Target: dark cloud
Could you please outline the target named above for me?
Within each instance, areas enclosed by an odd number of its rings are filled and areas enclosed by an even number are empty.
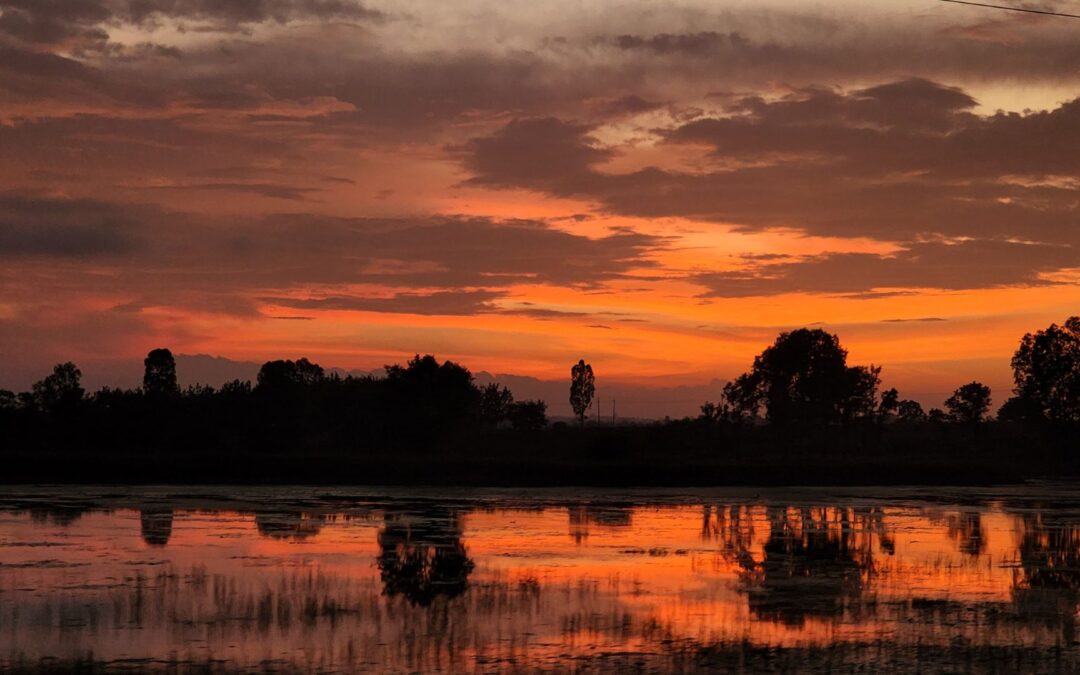
[[[699,32],[679,34],[664,33],[648,36],[624,34],[605,40],[620,50],[641,50],[660,55],[670,55],[674,54],[698,57],[711,57],[728,50],[744,50],[751,46],[751,41],[738,33]]]
[[[515,119],[492,135],[471,140],[459,150],[464,158],[465,164],[475,175],[468,182],[472,184],[499,187],[524,187],[558,193],[568,192],[577,181],[588,177],[593,165],[611,158],[612,152],[596,146],[596,141],[589,136],[590,127],[564,122],[554,118]]]
[[[1069,247],[987,240],[971,240],[954,243],[934,242],[912,244],[900,252],[888,256],[862,253],[840,253],[818,256],[795,262],[766,264],[739,271],[707,273],[694,276],[694,281],[708,288],[706,295],[712,297],[745,297],[799,292],[837,294],[861,293],[872,289],[927,289],[966,290],[1002,286],[1043,286],[1055,283],[1040,276],[1064,268],[1080,267],[1080,250]]]
[[[66,200],[43,198],[28,198],[15,195],[0,195],[0,258],[23,257],[50,257],[82,259],[129,254],[141,248],[144,242],[138,234],[134,215],[114,206],[89,200]]]
[[[317,308],[434,314],[469,314],[496,310],[492,304],[510,285],[524,283],[589,289],[655,264],[648,256],[666,240],[626,230],[595,239],[562,231],[542,221],[512,221],[459,217],[395,219],[336,218],[306,214],[223,219],[172,212],[150,206],[129,207],[89,200],[70,200],[0,195],[0,255],[58,259],[76,257],[86,264],[66,267],[62,276],[45,265],[10,271],[0,281],[29,295],[42,292],[62,296],[77,292],[96,292],[129,298],[119,305],[128,311],[171,306],[249,316],[258,314],[258,298],[299,309]],[[396,295],[361,296],[347,289],[360,283],[397,289]],[[122,253],[128,256],[126,264],[107,275],[96,275],[99,262]],[[296,289],[310,294],[302,297],[291,295]]]
[[[354,0],[3,0],[0,4],[0,32],[33,43],[60,44],[73,41],[84,47],[108,40],[108,27],[123,23],[153,26],[167,21],[185,25],[189,23],[201,24],[218,31],[238,31],[249,25],[269,22],[284,23],[295,20],[335,20],[376,21],[384,19],[385,15]]]
[[[429,294],[411,293],[401,293],[387,297],[335,296],[299,299],[278,297],[265,297],[262,301],[279,306],[297,309],[358,311],[403,314],[434,315],[471,315],[488,312],[494,309],[493,301],[501,297],[502,293],[490,291],[443,291]]]
[[[965,91],[923,80],[906,80],[848,92],[808,89],[774,101],[752,96],[734,101],[726,114],[660,131],[666,143],[703,146],[716,164],[696,174],[650,167],[627,173],[606,173],[595,165],[612,154],[592,141],[593,128],[552,119],[512,122],[497,133],[466,144],[464,162],[474,184],[532,189],[556,196],[588,198],[610,213],[643,217],[678,216],[730,224],[743,231],[786,228],[821,236],[869,238],[901,244],[904,251],[894,256],[840,254],[703,277],[716,296],[802,291],[858,294],[876,288],[979,288],[1043,283],[1039,275],[1079,264],[1080,233],[1075,226],[1080,213],[1074,186],[1080,181],[1080,99],[1043,113],[978,115],[972,112],[975,102]]]

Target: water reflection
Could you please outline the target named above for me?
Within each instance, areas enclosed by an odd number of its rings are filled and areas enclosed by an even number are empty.
[[[458,514],[450,509],[431,506],[415,510],[388,509],[385,514],[383,525],[378,534],[379,551],[377,561],[385,594],[391,596],[401,594],[412,603],[425,606],[431,604],[438,597],[453,598],[465,591],[469,575],[475,566],[468,556],[462,538],[461,522]]]
[[[150,547],[163,547],[167,545],[172,532],[173,510],[149,508],[140,510],[140,523],[142,540]]]
[[[767,518],[769,526],[760,561],[751,565],[743,576],[750,610],[755,617],[795,626],[803,626],[808,616],[836,617],[841,615],[846,607],[856,602],[873,567],[872,533],[863,527],[856,528],[851,509],[805,507],[800,509],[769,507]]]
[[[469,496],[265,490],[59,495],[40,490],[0,492],[0,670],[48,671],[78,663],[97,669],[248,671],[424,672],[548,670],[651,671],[740,669],[744,672],[1004,672],[992,664],[1008,663],[1007,672],[1075,672],[1080,666],[1075,633],[1080,600],[1080,499],[1067,484],[948,496],[898,490],[868,496],[822,492],[577,498],[553,493]]]

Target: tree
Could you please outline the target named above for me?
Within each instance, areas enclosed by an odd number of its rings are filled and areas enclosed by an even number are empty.
[[[846,395],[841,404],[841,418],[846,423],[850,423],[857,419],[872,418],[878,410],[877,391],[880,381],[880,368],[872,365],[868,367],[860,366],[846,368]]]
[[[974,424],[983,420],[991,406],[990,388],[976,381],[958,387],[945,403],[950,421],[964,423]]]
[[[721,420],[723,416],[723,411],[722,407],[710,401],[707,401],[700,406],[700,419],[706,420],[712,422]]]
[[[37,409],[48,412],[69,412],[73,410],[81,403],[85,392],[81,385],[81,372],[74,363],[70,362],[54,365],[53,373],[32,386],[32,397]]]
[[[937,424],[941,424],[948,421],[948,417],[942,409],[934,407],[929,410],[927,414],[927,420],[932,423]]]
[[[257,376],[257,386],[262,389],[279,390],[312,385],[325,379],[325,374],[322,368],[305,358],[294,361],[288,360],[277,360],[264,363]]]
[[[903,422],[912,423],[925,421],[927,416],[921,404],[916,401],[906,399],[898,402],[896,413],[899,420]]]
[[[1041,406],[1035,400],[1020,396],[1009,397],[997,412],[997,419],[1004,422],[1019,422],[1042,421],[1047,419]]]
[[[1027,417],[1037,416],[1058,423],[1080,423],[1080,316],[1068,318],[1061,327],[1054,323],[1046,329],[1032,334],[1025,334],[1012,360],[1016,397],[1024,402],[1014,404],[1009,408],[1008,414],[1022,414]]]
[[[448,360],[441,363],[432,355],[416,356],[403,367],[399,365],[386,366],[386,385],[388,392],[386,413],[390,416],[389,421],[416,426],[410,433],[425,434],[429,435],[452,428],[475,423],[479,415],[481,394],[467,368]]]
[[[547,407],[545,402],[541,400],[529,400],[512,403],[510,407],[508,417],[513,428],[519,430],[536,430],[544,428],[547,424],[546,411]]]
[[[894,387],[882,392],[877,411],[879,418],[883,420],[887,419],[897,414],[899,407],[899,391]]]
[[[165,348],[160,348],[150,351],[144,361],[143,391],[148,395],[157,397],[174,396],[179,394],[175,360],[170,350]]]
[[[508,417],[514,401],[512,393],[509,389],[496,383],[490,383],[480,391],[480,416],[482,421],[489,426],[496,426]]]
[[[741,410],[755,410],[758,403],[764,402],[769,422],[782,425],[819,425],[851,420],[871,414],[874,409],[880,369],[875,367],[848,367],[846,363],[847,352],[840,345],[838,337],[820,329],[803,329],[780,334],[774,344],[763,351],[754,361],[751,372],[739,378],[731,392]]]
[[[595,380],[592,367],[582,359],[571,368],[571,380],[569,401],[575,414],[579,419],[580,423],[584,426],[585,416],[591,404],[595,391]]]
[[[725,384],[722,391],[723,399],[722,409],[724,415],[734,422],[739,423],[757,418],[761,403],[760,381],[753,373],[746,373]]]

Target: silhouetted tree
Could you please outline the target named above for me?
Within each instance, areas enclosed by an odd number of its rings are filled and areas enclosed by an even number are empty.
[[[725,384],[723,388],[723,413],[732,421],[738,423],[755,419],[758,415],[761,404],[760,380],[753,372],[744,374]]]
[[[508,417],[514,429],[525,430],[535,430],[544,428],[547,424],[546,411],[547,407],[545,402],[541,400],[527,400],[513,403],[510,408]]]
[[[403,429],[410,425],[415,426],[409,433],[426,437],[454,428],[465,426],[476,422],[480,415],[480,391],[475,385],[469,370],[451,361],[441,363],[432,355],[416,356],[404,367],[396,365],[386,367],[387,378],[385,383],[391,407],[387,412],[398,427]]]
[[[974,381],[958,388],[945,402],[945,406],[948,411],[949,419],[954,422],[975,424],[983,420],[991,406],[990,388],[976,381]]]
[[[179,395],[175,360],[170,350],[165,348],[159,348],[150,351],[144,361],[143,391],[148,395],[162,397]]]
[[[894,387],[882,392],[877,411],[880,420],[885,420],[891,418],[897,414],[900,402],[898,390]]]
[[[496,383],[490,383],[481,390],[480,397],[480,417],[487,426],[495,426],[504,420],[508,418],[514,401],[512,393],[507,388]]]
[[[0,411],[7,410],[14,410],[18,405],[18,400],[16,396],[12,391],[4,389],[0,389]]]
[[[245,396],[251,393],[252,387],[250,381],[241,381],[238,378],[223,384],[219,391],[220,394],[226,396],[235,396],[240,397]]]
[[[947,415],[942,409],[934,407],[930,409],[927,415],[927,420],[932,423],[939,424],[946,422],[949,419]]]
[[[913,400],[906,399],[898,402],[896,412],[898,419],[903,422],[912,423],[921,422],[925,421],[927,416],[921,404]]]
[[[1012,360],[1016,396],[1024,404],[1014,404],[1009,413],[1029,416],[1033,414],[1056,423],[1080,423],[1080,316],[1067,319],[1063,325],[1052,324],[1046,330],[1025,334]]]
[[[32,397],[37,409],[48,412],[69,412],[73,410],[82,402],[84,395],[84,390],[81,385],[81,372],[72,361],[54,365],[53,373],[32,386]]]
[[[595,393],[595,380],[592,367],[582,359],[571,368],[570,402],[572,409],[583,426],[586,414]]]
[[[846,368],[846,384],[847,394],[841,405],[841,418],[846,424],[858,419],[872,418],[878,409],[877,390],[880,383],[880,368],[872,365],[868,367],[860,366]]]
[[[257,376],[257,387],[264,389],[287,389],[299,386],[312,385],[325,379],[325,374],[322,368],[304,357],[294,362],[290,360],[277,360],[264,363]]]
[[[1041,421],[1047,420],[1043,407],[1036,401],[1027,397],[1015,396],[1010,398],[998,409],[997,419],[1004,422],[1018,422]]]
[[[700,418],[712,422],[719,421],[723,416],[723,411],[722,407],[710,401],[707,401],[700,406]]]
[[[848,367],[846,363],[847,352],[841,347],[837,336],[822,330],[804,328],[780,334],[775,343],[755,358],[751,372],[737,379],[729,392],[741,410],[755,409],[757,402],[764,402],[768,421],[782,425],[818,425],[852,420],[872,415],[876,407],[876,396],[880,367]]]

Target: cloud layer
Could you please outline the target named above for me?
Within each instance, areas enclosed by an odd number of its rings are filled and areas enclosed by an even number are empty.
[[[870,335],[887,342],[889,319],[976,313],[1049,316],[1080,299],[1073,290],[1080,264],[1080,48],[1072,23],[936,3],[838,1],[823,7],[787,0],[681,1],[658,12],[653,2],[631,0],[616,12],[576,2],[478,1],[467,6],[418,0],[0,0],[0,360],[41,363],[72,355],[138,354],[164,340],[183,351],[222,353],[249,361],[308,346],[335,354],[335,363],[360,367],[399,348],[440,349],[496,371],[548,376],[584,350],[638,377],[666,374],[709,382],[781,326],[864,317]]]

